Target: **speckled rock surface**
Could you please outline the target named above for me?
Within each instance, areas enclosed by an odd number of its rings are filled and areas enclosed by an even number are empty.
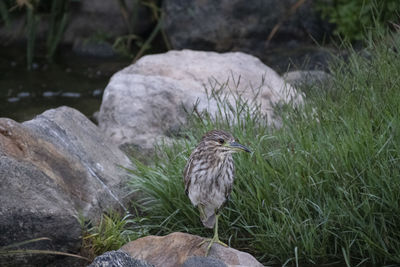
[[[87,267],[154,267],[154,265],[149,264],[143,261],[135,259],[130,256],[126,252],[117,250],[119,251],[109,251],[95,258],[94,261]]]
[[[184,233],[176,232],[163,237],[157,236],[150,236],[138,239],[127,244],[122,247],[121,250],[125,251],[134,258],[143,260],[157,267],[169,267],[180,266],[189,260],[193,257],[201,257],[205,255],[206,249],[209,243],[205,243],[200,246],[199,245],[204,239],[201,237]],[[230,267],[248,266],[257,267],[262,267],[263,265],[257,261],[254,257],[247,253],[239,251],[233,248],[222,246],[214,243],[207,258],[218,260],[212,262],[216,264],[221,262]],[[214,265],[218,267],[222,265]],[[195,262],[200,263],[200,261]]]

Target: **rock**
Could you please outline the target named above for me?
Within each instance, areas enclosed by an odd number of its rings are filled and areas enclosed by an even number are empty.
[[[320,85],[326,82],[328,82],[332,79],[331,75],[323,71],[317,71],[313,70],[315,71],[293,71],[285,73],[282,77],[285,81],[296,87],[301,86],[305,86]]]
[[[124,186],[129,176],[122,167],[131,167],[131,162],[128,157],[113,144],[109,142],[93,123],[77,110],[67,107],[61,107],[49,110],[33,119],[22,124],[28,128],[43,139],[55,145],[60,153],[65,153],[65,157],[70,157],[74,164],[70,168],[74,167],[75,171],[81,171],[84,175],[80,174],[80,179],[76,181],[75,187],[80,193],[74,194],[76,207],[84,216],[94,220],[100,219],[101,212],[112,207],[117,210],[125,210],[123,202],[130,201],[125,197],[129,189]],[[58,170],[54,168],[56,175],[61,173],[65,168]],[[69,179],[73,179],[75,173],[69,173]],[[75,164],[79,161],[79,165]]]
[[[78,253],[81,245],[81,226],[78,220],[80,216],[96,221],[100,219],[102,212],[108,209],[122,210],[127,190],[122,186],[129,176],[117,165],[130,167],[130,161],[116,146],[108,142],[95,125],[79,112],[71,108],[61,107],[56,109],[48,110],[34,119],[21,124],[6,118],[0,118],[0,191],[4,192],[0,196],[0,247],[39,237],[46,237],[52,240],[32,243],[28,247],[36,249],[45,249]],[[29,258],[20,258],[22,265],[29,266],[45,262],[45,255],[36,255],[33,260]]]
[[[213,52],[205,52],[185,50],[181,51],[171,51],[164,54],[145,56],[134,64],[120,71],[113,76],[104,92],[103,99],[99,114],[99,126],[103,132],[119,145],[133,145],[143,149],[151,149],[159,138],[168,136],[179,131],[180,126],[187,121],[187,111],[191,112],[195,104],[199,112],[206,111],[213,115],[217,115],[219,111],[216,100],[207,96],[213,91],[217,94],[226,96],[228,101],[235,106],[232,91],[235,95],[239,94],[246,102],[260,104],[262,110],[266,115],[269,124],[279,126],[280,121],[278,116],[274,112],[272,107],[277,104],[291,102],[298,104],[302,103],[302,97],[275,72],[255,57],[239,52],[221,54]]]
[[[321,15],[317,12],[316,5],[313,1],[305,1],[294,13],[289,15],[289,10],[300,1],[294,0],[270,0],[266,1],[252,0],[226,0],[222,1],[204,0],[200,1],[196,0],[165,0],[162,7],[165,14],[163,24],[164,29],[169,38],[171,44],[174,49],[188,49],[224,52],[229,51],[240,51],[250,53],[263,59],[262,54],[272,48],[282,48],[282,46],[294,48],[302,44],[312,44],[323,41],[332,31],[332,26],[325,20],[321,19]],[[281,23],[271,41],[267,42],[269,35],[279,23]]]
[[[182,267],[206,267],[204,266],[211,267],[227,267],[227,265],[220,260],[215,259],[208,257],[194,256],[189,258],[183,263]]]
[[[103,38],[117,37],[125,35],[129,33],[129,28],[125,21],[118,1],[108,1],[86,0],[73,3],[73,8],[74,12],[71,12],[71,17],[69,21],[63,37],[64,42],[73,43],[76,38],[83,39],[81,38],[96,37],[94,34],[103,35]],[[144,5],[140,4],[135,7],[135,1],[125,1],[130,16],[135,13],[138,19],[136,19],[131,32],[140,35],[150,31],[153,23],[151,19],[151,10]]]
[[[134,258],[143,260],[157,267],[167,267],[180,266],[193,256],[204,256],[208,245],[206,242],[200,246],[199,245],[204,239],[201,237],[184,233],[176,232],[163,237],[153,236],[144,237],[128,243],[121,248],[121,250],[125,251]],[[254,257],[247,253],[236,250],[232,248],[222,246],[218,244],[213,244],[208,257],[221,261],[229,267],[238,266],[250,266],[254,267],[263,266]]]
[[[118,250],[119,251],[111,251],[104,253],[104,254],[97,257],[95,259],[88,267],[154,267],[154,265],[149,264],[143,261],[135,259],[130,256],[126,252]]]
[[[329,64],[333,59],[332,55],[336,55],[341,56],[341,51],[331,47],[323,47],[315,45],[304,45],[300,44],[293,47],[283,44],[276,48],[267,48],[261,51],[244,49],[244,51],[258,57],[267,65],[271,67],[279,73],[284,73],[289,71],[306,70],[314,70],[329,71]]]

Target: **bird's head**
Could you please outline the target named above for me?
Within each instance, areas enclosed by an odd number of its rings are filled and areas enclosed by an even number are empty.
[[[242,151],[250,153],[252,151],[246,147],[236,142],[234,138],[230,133],[220,130],[212,130],[204,135],[201,141],[205,147],[206,147],[211,150],[212,150],[216,153],[228,154]]]

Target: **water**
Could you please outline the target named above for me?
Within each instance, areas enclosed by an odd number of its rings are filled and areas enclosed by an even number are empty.
[[[72,107],[78,110],[90,118],[100,108],[102,95],[105,88],[112,74],[130,64],[130,60],[121,58],[102,58],[84,57],[76,55],[68,48],[64,48],[53,64],[49,64],[44,58],[39,58],[34,61],[33,71],[27,71],[24,51],[24,47],[0,47],[0,117],[7,117],[20,122],[28,120],[48,109],[55,108],[64,105]]]
[[[61,48],[61,51],[53,64],[49,64],[44,57],[36,58],[32,71],[26,70],[25,47],[7,46],[9,47],[0,47],[0,117],[7,117],[20,122],[28,120],[48,109],[54,108],[64,105],[72,107],[78,110],[91,119],[94,113],[100,109],[103,92],[112,74],[130,64],[132,60],[125,58],[102,58],[84,57],[74,54],[69,47]],[[295,49],[291,48],[270,49],[258,56],[263,62],[277,71],[281,74],[291,68],[287,66],[300,66],[300,69],[310,69],[303,64],[310,63],[312,69],[320,69],[319,62],[325,62],[327,57],[324,49],[306,46]],[[163,52],[159,48],[156,52]]]

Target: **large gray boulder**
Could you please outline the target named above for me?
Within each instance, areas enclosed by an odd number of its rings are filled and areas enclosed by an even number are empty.
[[[204,52],[187,50],[181,51],[170,51],[164,54],[145,56],[134,64],[116,73],[111,79],[104,92],[101,108],[99,114],[99,128],[118,145],[133,145],[145,149],[151,149],[160,138],[164,138],[175,132],[187,120],[187,111],[191,112],[195,107],[199,113],[206,111],[213,115],[218,114],[219,108],[215,99],[209,97],[211,93],[215,93],[225,98],[224,102],[228,102],[234,105],[235,97],[240,95],[244,101],[259,104],[269,124],[279,126],[280,120],[272,107],[280,103],[291,103],[298,104],[302,103],[302,97],[273,70],[254,57],[240,52],[227,53]]]
[[[319,43],[329,34],[331,27],[327,21],[323,20],[317,10],[315,1],[306,1],[290,14],[290,10],[301,1],[295,0],[224,0],[220,1],[208,0],[163,0],[163,9],[165,13],[163,26],[174,49],[182,49],[209,50],[222,52],[231,51],[243,51],[264,59],[263,54],[267,53],[272,48],[276,48],[275,53],[284,47],[291,48],[297,47],[301,44],[314,44],[316,39]],[[269,35],[278,24],[279,26],[271,41],[267,42]]]
[[[98,222],[103,211],[110,209],[124,210],[124,204],[127,192],[123,185],[129,176],[118,165],[130,167],[130,161],[116,146],[107,141],[95,125],[78,111],[67,107],[61,107],[56,109],[46,111],[32,120],[21,124],[6,118],[0,118],[0,192],[0,247],[39,237],[46,237],[52,240],[29,244],[30,248],[51,250],[78,253],[81,245],[82,228],[78,219],[80,216]],[[18,266],[34,266],[39,262],[44,263],[44,255],[38,255],[33,258],[18,258]]]
[[[286,73],[282,75],[282,78],[288,83],[297,88],[301,87],[320,86],[326,83],[332,82],[332,76],[326,72],[322,71],[318,71],[314,70],[315,71],[291,71]]]

